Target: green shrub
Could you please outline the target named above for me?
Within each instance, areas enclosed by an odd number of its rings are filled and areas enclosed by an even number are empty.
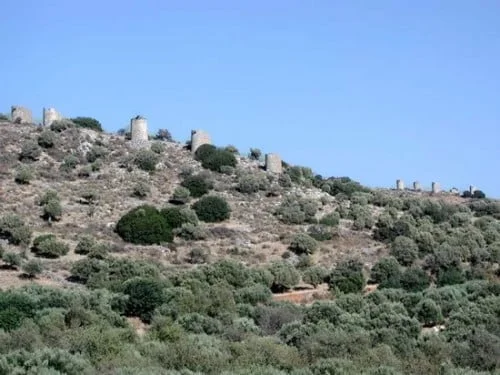
[[[59,220],[62,214],[62,207],[60,202],[58,198],[56,200],[55,198],[47,201],[42,207],[42,215],[44,219],[49,220]]]
[[[202,163],[202,167],[214,171],[218,172],[222,172],[221,167],[225,166],[236,167],[237,163],[237,159],[232,152],[222,149],[216,149],[213,153],[201,161]]]
[[[315,266],[307,268],[304,272],[303,271],[302,278],[303,282],[310,284],[316,287],[320,284],[323,283],[328,275],[328,271],[324,268],[319,266]]]
[[[19,184],[29,184],[31,180],[33,180],[34,176],[33,171],[31,167],[24,165],[22,165],[17,168],[15,178],[15,182]]]
[[[198,148],[195,153],[195,159],[201,162],[202,162],[207,159],[217,151],[217,147],[211,144],[204,144],[199,147]]]
[[[297,285],[300,279],[300,275],[298,272],[291,264],[283,262],[275,262],[270,265],[269,270],[273,276],[273,282],[271,288],[274,292],[280,293],[288,290],[292,288]]]
[[[101,123],[97,120],[93,118],[89,117],[75,117],[77,118],[72,118],[71,120],[77,127],[91,129],[96,131],[101,132],[103,131]]]
[[[143,205],[133,209],[120,218],[116,226],[116,231],[123,240],[136,244],[142,244],[146,245],[151,244],[159,244],[163,242],[171,242],[173,239],[172,231],[165,219],[156,208],[148,205]]]
[[[209,258],[209,251],[205,249],[201,248],[194,248],[189,251],[188,255],[188,259],[189,263],[194,264],[200,264],[207,263]]]
[[[143,198],[147,196],[151,191],[150,184],[144,181],[139,181],[134,186],[133,185],[132,196],[140,198]]]
[[[253,174],[247,173],[249,174],[244,174],[239,177],[237,189],[241,192],[247,194],[255,193],[261,190],[265,190],[269,188],[269,182],[264,174]]]
[[[175,204],[185,204],[189,202],[191,194],[189,190],[186,187],[180,186],[175,189],[171,199],[170,198],[170,203]]]
[[[485,193],[484,192],[480,190],[476,190],[472,195],[473,198],[480,199],[485,199],[486,197]]]
[[[230,218],[231,210],[226,200],[220,197],[214,196],[205,196],[195,203],[194,203],[192,207],[196,213],[199,219],[206,222],[220,222]]]
[[[79,160],[75,155],[69,154],[71,155],[68,155],[64,158],[60,168],[65,171],[69,171],[75,168],[79,164]]]
[[[8,115],[1,113],[0,114],[0,121],[10,121],[10,117]]]
[[[322,217],[319,222],[320,224],[334,227],[339,225],[340,221],[340,217],[339,213],[335,211]]]
[[[165,147],[163,143],[159,142],[153,142],[150,147],[151,151],[152,151],[157,154],[161,154],[165,151]]]
[[[128,296],[125,311],[126,315],[131,316],[138,316],[144,321],[148,323],[151,321],[154,311],[158,307],[165,301],[165,297],[163,293],[163,284],[160,280],[141,278],[134,278],[127,281],[124,285],[124,294]]]
[[[320,224],[310,226],[307,230],[307,234],[317,241],[327,241],[332,239],[333,235],[331,227],[326,225]]]
[[[42,131],[38,137],[37,141],[38,145],[44,148],[53,148],[57,140],[57,134],[52,131],[47,129],[47,130]]]
[[[249,158],[252,160],[260,160],[262,153],[260,149],[256,148],[250,148]]]
[[[224,146],[223,150],[227,151],[233,154],[237,155],[239,154],[239,150],[233,145],[229,145],[225,147]]]
[[[163,216],[169,227],[173,229],[182,227],[182,225],[186,223],[197,224],[198,222],[198,218],[195,212],[189,208],[171,207],[165,207],[160,212],[162,216]]]
[[[159,129],[156,134],[155,139],[169,142],[173,142],[173,139],[171,133],[166,129]]]
[[[158,155],[154,152],[150,150],[143,149],[138,151],[137,152],[134,158],[134,163],[141,169],[145,171],[151,172],[156,169],[156,164],[158,163],[159,159]]]
[[[10,214],[0,218],[0,237],[6,239],[14,245],[27,245],[31,242],[32,231],[24,222],[20,217],[16,215]]]
[[[97,145],[95,145],[87,152],[86,157],[88,162],[90,163],[94,163],[100,159],[104,159],[108,154],[109,153],[107,149],[105,147]]]
[[[7,252],[2,255],[2,259],[7,266],[14,269],[21,265],[22,261],[21,255],[19,253],[11,252]]]
[[[41,150],[37,143],[33,141],[29,140],[24,142],[21,147],[20,158],[20,160],[28,160],[35,161],[39,159],[41,154]]]
[[[48,234],[50,235],[43,235],[36,237],[33,243],[32,250],[35,254],[41,257],[52,258],[57,258],[66,255],[69,251],[69,246],[61,241],[57,241],[54,235]]]
[[[208,178],[201,174],[197,174],[199,175],[194,175],[186,177],[181,184],[181,185],[189,190],[192,197],[197,198],[202,196],[207,193],[213,188],[213,184]]]
[[[400,266],[396,258],[392,257],[386,257],[382,258],[372,267],[370,275],[371,277],[371,281],[375,283],[382,284],[387,283],[388,279],[393,283],[396,279],[399,284],[401,273]]]
[[[304,233],[297,233],[294,237],[289,247],[291,251],[299,255],[302,254],[311,254],[315,252],[318,246],[316,240],[310,236]]]
[[[416,316],[419,321],[425,326],[434,326],[441,323],[443,321],[443,317],[440,308],[433,299],[423,299],[416,305]]]
[[[185,223],[179,228],[177,228],[173,231],[175,235],[180,237],[186,240],[191,240],[193,241],[206,239],[208,236],[207,230],[202,226],[191,223]]]
[[[410,292],[417,292],[425,290],[430,284],[430,279],[426,272],[420,268],[416,267],[412,267],[405,270],[401,276],[401,286],[406,290]]]
[[[282,201],[281,205],[277,208],[276,214],[283,223],[288,224],[301,224],[305,222],[313,222],[316,213],[318,208],[317,203],[313,200],[303,198],[293,197],[288,196]]]
[[[365,282],[362,270],[362,264],[358,261],[351,260],[342,262],[330,273],[328,282],[330,289],[337,290],[342,293],[358,293],[362,291],[365,284]]]
[[[25,274],[30,278],[35,278],[35,277],[43,272],[43,266],[39,259],[32,259],[27,262],[23,264],[22,269]]]
[[[75,249],[75,253],[78,254],[83,255],[87,255],[97,244],[97,242],[93,236],[89,235],[85,235],[81,236],[77,245]]]
[[[407,266],[411,265],[418,257],[418,247],[416,243],[410,238],[403,236],[398,236],[391,245],[390,254],[396,258],[401,265]]]
[[[466,280],[463,270],[459,266],[445,269],[440,269],[438,273],[437,283],[440,287],[442,286],[460,284],[464,283]]]
[[[50,126],[50,130],[54,131],[59,133],[64,131],[65,130],[74,126],[74,124],[72,121],[65,119],[61,119],[63,120],[57,120],[52,122]]]

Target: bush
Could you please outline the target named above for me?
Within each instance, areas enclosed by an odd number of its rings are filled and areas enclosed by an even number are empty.
[[[59,220],[62,214],[62,207],[60,201],[57,199],[52,199],[47,202],[47,203],[43,205],[42,211],[42,215],[44,219],[49,220]]]
[[[86,157],[88,162],[91,163],[95,163],[98,159],[102,159],[106,157],[107,156],[109,152],[108,151],[105,147],[97,145],[95,145],[87,152]]]
[[[316,202],[312,200],[303,198],[293,197],[287,196],[278,208],[276,214],[283,223],[288,224],[301,224],[305,222],[313,222],[316,213],[318,208]]]
[[[195,159],[202,162],[207,159],[216,152],[217,148],[213,145],[209,144],[204,144],[199,147],[198,148],[195,153]]]
[[[273,282],[271,288],[273,292],[281,293],[290,289],[297,285],[300,279],[300,275],[294,267],[288,263],[282,262],[277,262],[272,264],[269,268],[269,270],[273,276]]]
[[[184,204],[189,202],[191,193],[190,192],[187,188],[180,186],[175,189],[172,198],[170,199],[170,203],[175,204]]]
[[[311,225],[307,230],[307,233],[314,239],[317,241],[327,241],[332,239],[333,235],[331,227],[321,224]]]
[[[262,153],[260,149],[256,148],[250,148],[249,158],[252,160],[260,160]]]
[[[297,233],[294,237],[290,245],[290,250],[299,255],[302,254],[311,254],[317,249],[318,245],[315,239],[304,233]]]
[[[159,129],[155,137],[157,140],[161,140],[171,142],[173,142],[173,139],[171,133],[166,129]]]
[[[253,174],[247,173],[249,174],[244,174],[239,177],[237,189],[241,192],[247,194],[255,193],[261,190],[266,190],[269,186],[269,182],[264,174]]]
[[[29,140],[29,141],[24,142],[21,147],[20,160],[28,160],[35,161],[39,159],[41,154],[41,150],[37,143],[33,141]]]
[[[207,222],[220,222],[230,218],[231,210],[226,200],[220,197],[214,196],[207,196],[203,197],[192,206],[197,215],[200,220]]]
[[[28,275],[29,278],[34,278],[38,275],[42,273],[43,269],[42,263],[37,259],[33,259],[23,264],[22,268],[24,273]]]
[[[233,145],[229,145],[225,147],[224,146],[223,150],[227,151],[233,154],[237,155],[239,154],[239,150]]]
[[[42,235],[35,238],[33,245],[31,250],[36,254],[41,257],[52,258],[57,258],[66,255],[69,251],[69,246],[61,241],[57,241],[54,235],[49,234],[47,235]]]
[[[316,287],[320,284],[323,283],[328,275],[328,271],[324,268],[319,266],[314,266],[309,268],[308,268],[303,272],[302,279],[304,283],[310,284]]]
[[[206,249],[200,248],[194,248],[189,251],[188,258],[189,263],[194,264],[200,264],[207,263],[209,258],[209,253]]]
[[[209,179],[203,175],[199,174],[199,175],[187,176],[181,184],[184,187],[188,189],[192,197],[198,198],[209,192],[213,187],[213,185]]]
[[[442,322],[443,318],[440,307],[436,303],[433,299],[422,299],[417,305],[415,309],[416,311],[416,316],[419,321],[426,326],[433,326],[438,324]]]
[[[196,225],[192,223],[184,223],[181,227],[174,230],[174,234],[186,240],[193,240],[193,241],[206,239],[209,236],[205,228],[199,225]]]
[[[144,198],[145,197],[151,192],[150,184],[144,181],[139,181],[134,185],[132,193],[132,196],[140,198]]]
[[[62,163],[60,167],[62,171],[69,171],[75,168],[79,164],[79,160],[75,155],[69,154],[71,155],[68,155],[64,158]]]
[[[337,290],[342,293],[358,293],[362,291],[365,283],[364,277],[362,271],[362,264],[358,261],[350,260],[341,263],[333,270],[329,276],[329,280],[328,281],[330,289]]]
[[[123,240],[136,244],[145,244],[143,245],[160,244],[163,242],[171,242],[173,239],[172,231],[165,219],[156,208],[148,205],[143,205],[133,209],[120,218],[116,226],[116,231]]]
[[[78,254],[82,255],[86,255],[97,245],[97,241],[90,235],[83,235],[80,239],[75,249],[75,253]]]
[[[410,238],[403,236],[397,236],[391,246],[390,250],[390,254],[396,258],[401,265],[407,266],[411,265],[418,257],[418,247],[416,243]]]
[[[339,213],[335,211],[322,217],[319,222],[320,224],[334,227],[339,225],[340,221],[340,217]]]
[[[9,252],[7,252],[2,255],[2,259],[6,264],[8,267],[12,268],[16,268],[21,265],[22,261],[21,257],[19,253]]]
[[[401,274],[400,265],[394,257],[388,257],[380,259],[372,268],[370,274],[372,282],[380,284],[385,282],[391,279],[396,279],[399,281]]]
[[[486,196],[484,192],[480,190],[476,190],[472,195],[472,197],[478,199],[482,199],[486,198]]]
[[[154,310],[162,304],[165,300],[163,292],[163,286],[161,281],[153,279],[139,278],[135,278],[127,281],[124,285],[124,294],[128,296],[125,311],[126,315],[131,316],[138,316],[144,321],[148,323],[151,321]]]
[[[158,155],[154,152],[150,150],[142,149],[144,150],[139,150],[136,154],[134,158],[134,163],[141,169],[145,171],[151,172],[154,171],[159,160]]]
[[[29,184],[31,180],[33,180],[34,177],[32,168],[29,167],[24,165],[20,165],[16,171],[15,182],[19,184]]]
[[[412,267],[405,270],[401,276],[401,286],[406,290],[410,292],[417,292],[425,290],[430,284],[430,279],[428,275],[420,268],[416,267]]]
[[[225,166],[236,167],[237,163],[236,158],[232,152],[222,149],[218,149],[210,155],[205,159],[202,160],[202,167],[214,171],[218,172],[222,172],[221,167]]]
[[[168,226],[173,229],[182,227],[183,224],[188,223],[197,224],[198,220],[196,213],[192,210],[188,208],[170,207],[165,207],[160,212],[164,218]]]
[[[150,147],[151,151],[152,151],[157,154],[161,154],[165,151],[165,147],[163,143],[159,142],[153,142]]]
[[[55,145],[57,138],[57,134],[50,130],[44,130],[39,136],[37,141],[38,145],[44,148],[51,148]]]
[[[77,127],[91,129],[96,131],[101,132],[103,131],[101,123],[97,120],[93,118],[89,117],[75,117],[77,118],[72,118],[71,120]]]
[[[59,120],[53,121],[51,125],[50,126],[50,130],[54,131],[59,133],[64,131],[65,130],[74,126],[74,124],[72,121],[65,119],[61,119],[63,120]]]
[[[32,232],[30,229],[19,216],[11,214],[0,218],[0,238],[4,238],[14,245],[28,245],[31,240]]]

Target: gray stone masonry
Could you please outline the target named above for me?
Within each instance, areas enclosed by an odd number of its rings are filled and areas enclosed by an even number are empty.
[[[405,188],[404,181],[399,179],[396,182],[396,189],[399,190],[404,190]]]
[[[413,183],[413,190],[417,191],[421,191],[422,190],[420,182],[416,181],[414,182]]]
[[[266,171],[279,174],[282,173],[282,162],[281,158],[278,154],[268,153],[270,154],[266,154],[265,161],[265,165]]]
[[[33,123],[33,119],[31,110],[27,108],[19,106],[12,106],[11,109],[11,114],[12,122],[22,124],[31,124]]]
[[[192,130],[191,133],[191,153],[195,153],[197,149],[201,146],[205,144],[212,144],[211,138],[209,134],[202,130]]]
[[[131,142],[132,148],[145,148],[149,147],[148,126],[147,119],[141,116],[137,116],[132,118],[130,124]]]
[[[436,194],[441,192],[441,189],[439,183],[435,182],[432,182],[432,193]]]
[[[43,126],[49,126],[55,121],[59,121],[63,118],[60,113],[57,112],[55,108],[44,108],[43,111]]]

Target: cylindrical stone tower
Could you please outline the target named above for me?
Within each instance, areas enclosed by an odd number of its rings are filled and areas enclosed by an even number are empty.
[[[282,162],[281,158],[278,154],[274,154],[270,153],[265,155],[265,165],[266,171],[279,174],[282,173]]]
[[[62,120],[62,116],[57,112],[55,108],[44,108],[43,111],[43,125],[46,126],[50,126],[54,121],[58,121]]]
[[[441,189],[439,183],[435,182],[432,182],[432,193],[436,194],[439,193],[440,193]]]
[[[131,139],[131,143],[134,148],[140,148],[149,146],[148,137],[148,130],[147,119],[141,116],[137,116],[131,119],[130,127]]]
[[[27,108],[19,106],[12,106],[11,109],[11,114],[12,122],[21,124],[25,124],[26,123],[31,124],[33,123],[32,112]]]
[[[420,191],[422,190],[421,185],[419,181],[415,181],[414,183],[413,181],[413,189],[416,191]]]
[[[396,182],[396,189],[399,190],[403,190],[405,189],[404,182],[403,180],[398,179]]]
[[[473,194],[478,190],[475,186],[471,185],[470,184],[469,191],[471,195],[475,195]]]
[[[197,149],[201,146],[205,144],[212,144],[211,138],[209,134],[202,130],[192,130],[191,133],[191,153],[195,153]]]

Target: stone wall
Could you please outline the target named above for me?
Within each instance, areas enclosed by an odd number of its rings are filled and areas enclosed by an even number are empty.
[[[57,112],[55,108],[44,108],[43,111],[43,125],[46,126],[50,126],[54,121],[58,121],[62,120],[62,118],[61,114]]]
[[[266,171],[273,173],[278,173],[278,174],[282,173],[282,162],[281,158],[278,154],[274,154],[270,153],[271,154],[266,154],[265,161],[265,165]]]
[[[192,130],[191,133],[191,153],[195,153],[197,149],[201,146],[205,144],[212,144],[211,138],[210,135],[202,130]]]
[[[11,109],[11,116],[12,122],[22,124],[31,124],[33,123],[33,119],[31,110],[27,108],[19,106],[12,106]]]
[[[147,119],[141,116],[137,116],[132,118],[130,123],[131,143],[132,147],[137,148],[144,148],[149,146],[149,143]]]

